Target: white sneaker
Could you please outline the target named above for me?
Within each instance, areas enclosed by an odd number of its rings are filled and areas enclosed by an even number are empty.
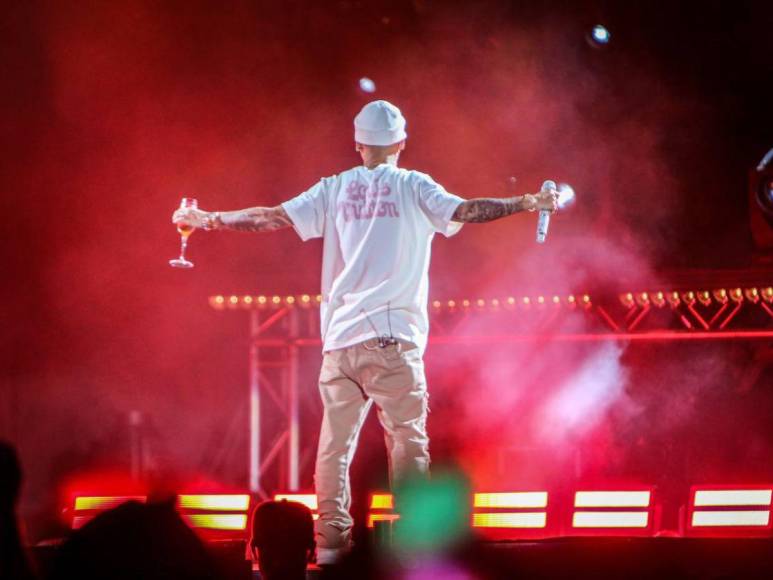
[[[318,566],[323,566],[336,564],[343,556],[346,552],[346,550],[339,548],[323,548],[317,547],[316,562]]]

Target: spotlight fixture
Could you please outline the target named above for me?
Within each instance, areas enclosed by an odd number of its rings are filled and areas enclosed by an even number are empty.
[[[375,82],[371,79],[367,77],[363,77],[359,79],[359,87],[361,91],[368,94],[376,92],[376,86]]]
[[[595,48],[603,48],[610,42],[611,34],[609,30],[602,24],[596,24],[590,31],[587,36],[587,39],[590,45]]]

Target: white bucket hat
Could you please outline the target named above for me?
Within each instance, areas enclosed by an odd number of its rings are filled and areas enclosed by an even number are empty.
[[[407,138],[407,134],[405,130],[406,121],[399,108],[384,100],[377,100],[366,104],[354,119],[355,135],[355,142],[367,145],[374,145],[385,146],[397,143]]]

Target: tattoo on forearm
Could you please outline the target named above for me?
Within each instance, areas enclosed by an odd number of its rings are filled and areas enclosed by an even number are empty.
[[[458,206],[452,218],[453,221],[461,222],[480,223],[492,221],[527,209],[524,205],[524,198],[519,196],[510,198],[478,198],[465,201]]]
[[[232,212],[228,212],[221,215],[221,221],[224,228],[240,231],[249,232],[259,232],[276,230],[292,226],[292,222],[282,206],[270,207],[256,207]]]

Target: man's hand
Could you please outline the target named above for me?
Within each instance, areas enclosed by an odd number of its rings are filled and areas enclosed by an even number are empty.
[[[535,210],[540,211],[546,210],[552,213],[558,210],[558,192],[554,189],[550,189],[546,191],[541,191],[530,197],[535,197],[534,208]]]
[[[180,208],[173,213],[172,221],[175,225],[180,224],[186,225],[201,229],[209,230],[214,229],[219,225],[218,214],[193,208]]]

